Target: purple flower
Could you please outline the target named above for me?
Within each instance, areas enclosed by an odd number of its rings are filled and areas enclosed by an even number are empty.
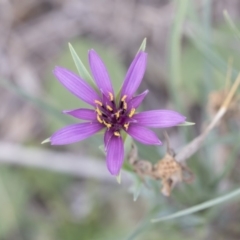
[[[106,152],[107,164],[108,169],[112,175],[118,175],[124,159],[124,145],[121,132],[124,131],[136,140],[144,144],[153,145],[161,145],[161,142],[155,133],[145,127],[162,128],[175,126],[185,121],[185,117],[176,112],[168,110],[155,110],[136,113],[137,109],[149,91],[147,90],[135,97],[134,94],[138,88],[142,80],[146,68],[147,56],[146,52],[139,52],[134,59],[129,68],[121,89],[119,102],[117,102],[110,78],[104,64],[98,55],[94,50],[89,50],[89,62],[92,74],[99,90],[101,94],[97,93],[90,85],[78,76],[64,68],[58,67],[54,68],[54,74],[61,84],[69,90],[73,94],[85,102],[92,106],[92,109],[82,109],[66,110],[62,112],[79,119],[86,120],[86,122],[69,125],[57,131],[50,138],[51,145],[62,145],[77,142],[87,138],[93,135],[103,129],[105,129],[104,142]]]

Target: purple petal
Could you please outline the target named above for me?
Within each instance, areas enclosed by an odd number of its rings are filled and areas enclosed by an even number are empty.
[[[183,116],[177,112],[169,110],[150,110],[152,111],[147,111],[135,114],[133,118],[136,120],[138,124],[145,126],[156,128],[161,128],[172,127],[184,122],[185,122],[186,117]]]
[[[73,124],[65,127],[61,129],[56,132],[50,137],[51,145],[62,145],[69,144],[83,140],[93,135],[105,127],[99,123],[81,123],[79,124]]]
[[[109,95],[106,96],[103,92],[102,97],[102,101],[103,105],[108,105],[112,107],[113,106],[113,102],[111,101],[110,100]]]
[[[156,134],[152,131],[142,126],[140,126],[136,124],[130,124],[128,129],[127,132],[130,136],[131,136],[136,140],[144,144],[151,145],[160,145],[162,144],[160,140],[158,138]]]
[[[112,131],[107,129],[105,132],[104,137],[104,143],[105,149],[107,149],[109,141],[113,135],[113,132]]]
[[[89,120],[94,121],[92,120],[97,120],[97,115],[96,111],[89,109],[76,109],[72,110],[64,110],[63,113],[66,114],[70,115],[76,118],[84,120]]]
[[[56,77],[64,87],[65,87],[73,94],[82,100],[91,105],[93,106],[97,105],[93,102],[96,100],[101,101],[100,97],[98,95],[94,89],[88,84],[78,76],[66,69],[59,67],[55,67],[54,71],[53,72]]]
[[[130,66],[126,75],[122,88],[121,93],[121,97],[124,97],[122,96],[127,95],[127,99],[130,99],[136,91],[138,88],[141,82],[145,72],[147,59],[147,55],[145,52],[141,52],[137,54]]]
[[[96,53],[93,49],[89,51],[89,64],[93,75],[96,83],[99,89],[107,96],[109,96],[109,92],[113,94],[113,89],[109,75],[105,66],[103,62],[97,53]]]
[[[110,139],[108,143],[107,152],[107,165],[109,172],[113,175],[118,175],[120,170],[123,163],[124,157],[124,147],[123,142],[121,136],[115,136],[113,135]]]
[[[133,108],[137,109],[144,99],[146,95],[147,95],[149,91],[147,90],[142,93],[132,98],[128,103],[129,108]]]

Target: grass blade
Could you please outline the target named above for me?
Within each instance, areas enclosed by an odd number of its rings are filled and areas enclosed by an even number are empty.
[[[61,120],[65,123],[69,124],[70,122],[61,112],[61,111],[49,104],[39,98],[32,96],[22,89],[16,86],[9,81],[5,80],[2,80],[0,84],[2,85],[11,91],[15,93],[19,96],[30,102],[31,102],[36,106],[42,109],[47,113],[54,116],[56,119]]]
[[[223,12],[225,19],[229,25],[230,27],[236,35],[239,40],[240,40],[240,32],[239,30],[234,23],[226,10],[223,11]]]
[[[186,209],[175,213],[167,216],[158,218],[156,219],[152,219],[151,222],[155,223],[157,222],[164,221],[181,217],[197,212],[205,209],[216,205],[227,201],[231,199],[240,195],[240,188],[236,190],[224,195],[224,196],[219,197],[212,200],[207,201],[203,203]]]
[[[173,29],[171,36],[170,43],[170,80],[171,78],[170,84],[171,82],[172,97],[176,98],[177,93],[176,95],[175,93],[177,89],[178,89],[181,82],[181,46],[182,28],[183,24],[187,11],[189,1],[187,0],[183,0],[181,1],[177,1],[177,4],[176,9],[178,9],[175,18]],[[178,102],[177,99],[175,99],[176,103]]]

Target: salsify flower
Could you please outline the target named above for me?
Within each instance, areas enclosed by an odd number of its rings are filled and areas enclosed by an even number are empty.
[[[161,128],[172,127],[184,122],[186,118],[177,112],[168,110],[154,110],[137,113],[136,110],[139,106],[149,91],[147,90],[135,97],[134,94],[138,88],[143,78],[146,67],[147,55],[145,52],[141,51],[136,55],[128,70],[120,91],[120,99],[117,101],[108,72],[102,60],[94,50],[89,50],[89,63],[91,71],[98,89],[99,93],[94,90],[88,83],[75,74],[66,69],[59,67],[54,68],[54,74],[61,84],[66,88],[74,95],[92,106],[88,109],[79,108],[81,109],[67,110],[62,112],[79,119],[87,121],[86,122],[69,125],[59,130],[52,135],[49,140],[52,145],[62,145],[69,144],[83,140],[95,134],[105,128],[104,139],[104,143],[106,154],[107,165],[109,172],[113,175],[118,175],[124,159],[124,142],[121,134],[124,131],[133,138],[141,143],[151,145],[161,145],[161,142],[155,133],[146,127]]]

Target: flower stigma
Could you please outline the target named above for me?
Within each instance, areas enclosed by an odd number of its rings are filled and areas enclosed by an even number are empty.
[[[107,129],[107,130],[111,130],[113,135],[118,137],[122,135],[120,135],[121,130],[123,130],[127,131],[129,127],[130,123],[130,118],[132,118],[135,113],[135,108],[130,109],[126,108],[128,107],[126,100],[127,99],[127,95],[123,96],[118,105],[114,100],[114,94],[109,92],[109,98],[105,103],[103,99],[101,100],[103,101],[97,100],[94,101],[96,105],[95,110],[97,114],[96,118],[99,123],[104,125]]]

